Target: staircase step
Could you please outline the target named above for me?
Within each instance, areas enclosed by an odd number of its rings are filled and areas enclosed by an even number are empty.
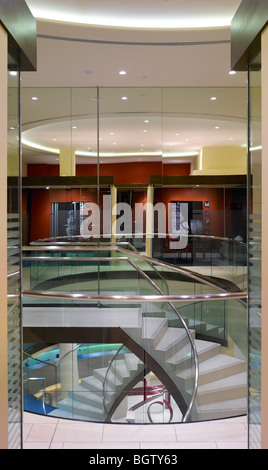
[[[246,371],[246,365],[245,361],[223,354],[218,354],[218,355],[200,363],[199,366],[199,386],[218,380]],[[185,371],[180,374],[181,379],[185,380],[185,388],[190,387],[192,382],[192,379],[190,371]]]
[[[74,401],[78,401],[82,403],[94,406],[97,408],[103,409],[103,397],[102,390],[98,392],[89,391],[88,389],[82,386],[79,386],[68,392],[68,397],[72,399]]]
[[[126,363],[126,365],[129,371],[136,371],[143,364],[138,357],[133,354],[129,353],[128,355],[128,353],[124,355],[124,359]]]
[[[192,363],[193,356],[191,353],[193,352],[189,344],[182,349],[167,360],[167,363],[171,364],[176,367],[177,373],[181,372],[188,367],[190,363]],[[195,344],[197,352],[199,363],[200,363],[215,356],[220,353],[220,344],[201,340],[195,340]]]
[[[126,362],[123,360],[125,359],[118,359],[111,363],[111,371],[118,375],[119,378],[124,379],[128,377],[130,372],[127,367]]]
[[[168,327],[158,342],[156,348],[156,352],[163,352],[166,360],[183,348],[187,344],[189,343],[189,338],[185,330],[181,328],[176,328]]]
[[[168,323],[166,318],[150,317],[146,317],[142,319],[142,339],[148,341],[148,340],[152,340],[154,346],[155,346],[168,327]]]
[[[95,391],[97,392],[102,390],[102,381],[98,380],[100,379],[94,376],[90,376],[81,379],[81,386],[82,386],[88,390],[93,392]]]
[[[76,401],[74,401],[69,397],[59,402],[58,406],[59,410],[65,411],[69,412],[72,416],[77,415],[78,415],[90,418],[89,419],[103,422],[105,419],[105,415],[104,411],[94,406],[83,403]]]
[[[219,419],[224,418],[228,418],[231,416],[239,416],[247,414],[247,398],[238,398],[240,399],[226,400],[222,402],[217,402],[209,404],[203,405],[199,405],[197,411],[197,418],[200,420]]]
[[[228,400],[243,398],[247,398],[247,373],[243,371],[243,373],[212,382],[208,384],[202,385],[198,387],[197,396],[197,402],[198,406],[201,405],[210,404],[214,402],[222,402]]]

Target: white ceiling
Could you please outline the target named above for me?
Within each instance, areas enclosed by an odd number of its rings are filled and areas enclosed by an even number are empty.
[[[146,28],[160,28],[164,29],[171,28],[181,28],[230,26],[231,20],[242,0],[186,0],[89,0],[44,0],[26,0],[29,7],[36,18],[68,22],[101,26]]]
[[[24,139],[51,148],[63,147],[67,143],[75,150],[96,152],[96,89],[90,87],[100,87],[99,109],[101,113],[100,128],[100,152],[120,154],[126,152],[137,154],[155,152],[176,153],[199,151],[202,146],[213,145],[243,145],[246,141],[246,74],[241,72],[230,76],[230,21],[242,0],[91,0],[26,0],[33,13],[38,18],[37,72],[26,72],[22,73]],[[40,151],[23,153],[25,161],[56,161],[57,156]],[[198,19],[224,27],[206,27],[192,28]],[[82,87],[85,89],[73,91],[71,104],[69,87]],[[174,20],[180,25],[182,19],[184,28],[174,29]],[[135,26],[129,27],[128,19],[136,20]],[[49,93],[39,87],[55,87]],[[147,129],[143,128],[145,119],[151,120]],[[108,27],[112,20],[120,26]],[[74,115],[73,121],[69,119],[71,108]],[[158,29],[152,28],[152,20],[158,25]],[[209,99],[214,95],[218,98],[213,102]],[[147,29],[139,17],[146,21]],[[173,91],[165,87],[177,87]],[[37,101],[31,101],[35,94]],[[125,75],[118,74],[124,69]],[[127,100],[120,99],[125,95]]]

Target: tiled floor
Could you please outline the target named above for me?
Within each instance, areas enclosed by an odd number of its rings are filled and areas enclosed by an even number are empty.
[[[28,413],[24,413],[24,449],[247,449],[247,419],[244,417],[199,423],[168,424],[164,425],[104,424],[73,421]]]

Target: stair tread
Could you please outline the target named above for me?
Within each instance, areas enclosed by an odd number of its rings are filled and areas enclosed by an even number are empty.
[[[102,383],[97,377],[93,376],[88,376],[90,377],[85,377],[82,379],[81,380],[81,385],[88,388],[88,390],[90,386],[90,390],[94,390],[99,391],[97,390],[102,390]]]
[[[104,412],[103,409],[96,408],[94,405],[90,405],[86,403],[75,401],[74,401],[70,398],[68,397],[59,402],[59,408],[64,407],[64,408],[69,406],[72,411],[77,412],[74,410],[87,411],[87,415],[90,412],[94,412],[94,414],[96,414],[100,416],[104,416]]]
[[[83,394],[84,396],[88,395],[88,396],[93,398],[94,396],[94,401],[102,401],[102,391],[90,390],[85,387],[84,387],[81,385],[76,387],[68,393],[71,395],[77,396],[77,394]]]
[[[211,373],[222,370],[227,369],[232,366],[241,365],[245,365],[245,361],[234,357],[223,354],[218,354],[210,358],[205,361],[199,363],[199,378],[206,374]],[[186,379],[192,376],[192,372],[188,370],[184,370],[180,375],[181,378]]]
[[[117,360],[113,363],[112,364],[112,368],[115,373],[120,374],[123,378],[128,377],[130,376],[130,372],[124,360],[122,359],[118,360]]]
[[[166,350],[173,346],[172,345],[172,344],[176,344],[178,342],[183,338],[186,336],[186,332],[184,329],[180,328],[176,328],[168,327],[162,336],[160,340],[159,340],[155,349],[158,350]]]
[[[70,409],[69,413],[71,413],[75,415],[79,414],[90,417],[90,414],[95,420],[97,416],[102,421],[105,416],[104,410],[93,405],[86,403],[75,401],[75,402],[70,398],[66,398],[60,402],[59,403],[59,409],[64,411],[68,411],[68,407]]]
[[[236,374],[229,377],[223,378],[214,382],[211,382],[207,384],[201,385],[198,388],[198,394],[203,393],[215,391],[226,388],[241,387],[245,387],[247,383],[247,373],[245,372],[241,372],[243,373]]]
[[[217,353],[217,351],[219,347],[219,343],[214,343],[202,340],[195,340],[196,350],[198,355],[207,351],[213,351],[215,348],[215,356]],[[190,345],[187,345],[168,359],[167,362],[170,363],[175,363],[186,357],[184,352],[190,352]]]
[[[228,367],[235,364],[245,364],[245,362],[241,359],[236,358],[232,356],[230,356],[223,354],[219,354],[214,357],[207,360],[202,363],[200,363],[199,369],[199,373],[201,374],[210,371],[221,368]]]
[[[198,412],[217,410],[215,411],[228,410],[233,409],[237,411],[239,410],[246,411],[247,409],[247,399],[245,396],[244,398],[240,398],[229,400],[216,402],[208,404],[200,405],[198,407]]]
[[[158,332],[163,326],[167,325],[167,321],[166,318],[152,317],[144,317],[143,320],[142,330],[142,334],[143,338],[154,338],[155,336]]]

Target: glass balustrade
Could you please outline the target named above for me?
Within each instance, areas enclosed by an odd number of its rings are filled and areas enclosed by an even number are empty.
[[[245,293],[238,290],[233,292],[218,280],[141,255],[128,244],[85,244],[81,247],[54,240],[51,244],[35,244],[24,250],[23,259],[24,297],[24,329],[29,329],[53,327],[63,329],[80,328],[86,338],[100,348],[98,361],[91,355],[81,370],[81,355],[77,344],[67,346],[64,341],[59,346],[60,354],[53,362],[41,359],[36,355],[25,356],[24,369],[24,386],[27,393],[27,400],[37,400],[39,409],[48,414],[86,420],[106,422],[181,422],[235,416],[246,413],[246,331],[247,327]],[[109,344],[109,337],[117,338],[117,346],[113,348]],[[104,353],[105,347],[109,348],[109,354]]]

